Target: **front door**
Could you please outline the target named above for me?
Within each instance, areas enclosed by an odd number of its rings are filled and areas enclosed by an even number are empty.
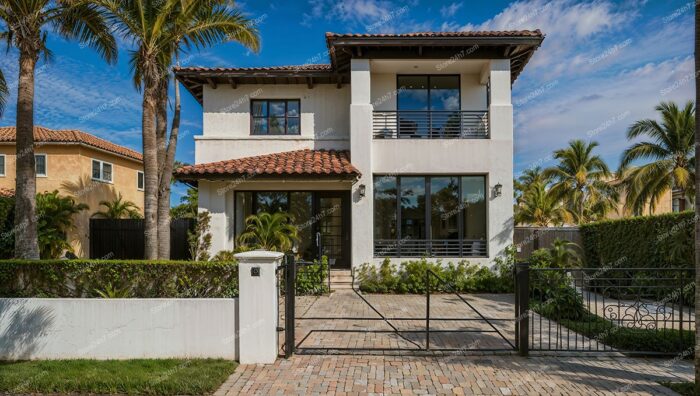
[[[350,268],[350,249],[349,192],[319,192],[317,195],[317,217],[318,221],[317,230],[320,234],[321,253],[329,258],[329,262],[333,268]]]

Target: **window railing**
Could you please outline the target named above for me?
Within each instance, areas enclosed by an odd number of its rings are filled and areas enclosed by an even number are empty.
[[[487,240],[421,240],[407,239],[397,240],[394,239],[390,240],[374,240],[374,257],[487,257]]]
[[[396,111],[373,111],[373,135],[375,139],[407,138],[424,139],[446,139],[450,138],[479,139],[489,138],[488,111],[484,110],[478,111],[423,111],[400,110]]]

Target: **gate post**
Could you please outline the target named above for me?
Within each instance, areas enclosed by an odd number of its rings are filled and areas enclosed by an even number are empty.
[[[233,255],[239,261],[239,317],[238,321],[239,359],[241,364],[274,363],[277,357],[279,340],[277,330],[279,294],[276,272],[277,267],[282,263],[283,253],[264,251],[251,251]]]
[[[295,295],[296,265],[294,255],[290,254],[286,256],[285,275],[285,358],[289,358],[293,355],[295,347]]]
[[[521,356],[527,356],[529,351],[529,263],[517,263],[515,267],[515,291],[516,319],[516,345]]]

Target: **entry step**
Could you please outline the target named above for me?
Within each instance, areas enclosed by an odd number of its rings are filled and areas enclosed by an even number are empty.
[[[352,274],[350,270],[344,269],[332,269],[330,272],[331,289],[334,290],[349,289],[353,289],[352,278]]]

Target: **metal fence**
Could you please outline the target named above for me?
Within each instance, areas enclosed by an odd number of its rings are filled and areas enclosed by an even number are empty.
[[[100,219],[92,218],[90,222],[90,259],[106,258],[113,259],[144,259],[144,219]],[[196,219],[182,218],[172,220],[170,228],[170,240],[171,260],[190,260],[189,245],[187,239],[187,231],[194,229]]]
[[[514,232],[514,241],[517,251],[516,258],[525,260],[529,258],[533,251],[542,248],[550,248],[556,238],[572,242],[582,247],[582,238],[578,227],[515,227]]]
[[[473,111],[435,111],[402,110],[398,111],[373,111],[373,135],[375,139],[391,139],[398,138],[421,139],[443,139],[447,138],[480,139],[489,138],[488,114],[487,110]]]
[[[525,342],[529,351],[621,352],[629,354],[656,355],[682,355],[694,347],[694,270],[679,268],[593,268],[573,269],[551,268],[530,268],[526,264],[516,266],[516,311],[519,320],[518,339],[521,344]]]

